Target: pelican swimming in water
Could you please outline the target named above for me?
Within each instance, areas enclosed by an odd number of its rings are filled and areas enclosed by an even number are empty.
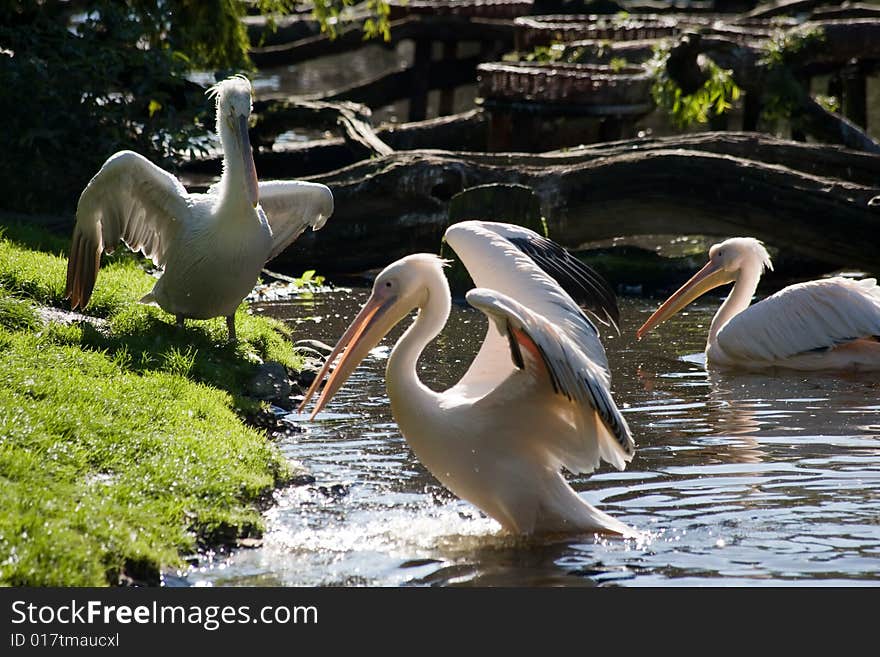
[[[782,367],[799,370],[880,370],[880,290],[875,279],[856,280],[836,277],[791,285],[754,305],[750,304],[763,271],[773,266],[764,245],[754,238],[733,238],[710,247],[708,263],[657,309],[637,332],[638,339],[709,290],[734,281],[734,287],[711,321],[706,351],[707,365],[725,368],[737,367],[750,368]]]
[[[417,308],[417,317],[392,350],[386,367],[386,384],[394,419],[418,459],[451,491],[484,511],[513,533],[596,532],[635,536],[634,530],[579,498],[560,472],[563,467],[574,473],[591,473],[603,460],[622,470],[633,457],[634,444],[630,431],[611,395],[608,365],[597,329],[573,299],[547,271],[585,295],[597,320],[617,325],[618,312],[613,293],[601,278],[557,245],[527,229],[500,223],[470,221],[452,225],[444,237],[465,264],[477,287],[466,294],[467,302],[487,315],[490,324],[478,354],[461,380],[444,392],[434,392],[418,379],[417,363],[424,348],[440,333],[450,313],[451,297],[440,257],[426,254],[409,255],[388,266],[376,277],[370,298],[339,341],[301,404],[302,411],[337,357],[343,353],[314,408],[313,419],[366,356],[395,325]]]
[[[74,309],[88,305],[95,284],[102,252],[111,253],[121,239],[132,251],[140,251],[165,271],[150,292],[140,301],[154,303],[183,323],[184,318],[203,319],[225,316],[231,341],[235,340],[234,313],[246,295],[252,290],[265,263],[279,254],[309,226],[318,231],[333,211],[333,195],[325,185],[300,181],[258,182],[247,126],[253,104],[250,82],[241,75],[218,82],[208,92],[216,97],[216,125],[224,154],[222,179],[204,194],[189,194],[178,179],[132,151],[120,151],[109,158],[88,184],[79,198],[67,274],[66,295]]]

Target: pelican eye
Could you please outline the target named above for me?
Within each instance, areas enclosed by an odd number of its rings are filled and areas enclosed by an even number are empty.
[[[392,287],[392,283],[391,281],[387,281],[385,284],[385,286],[389,288]]]

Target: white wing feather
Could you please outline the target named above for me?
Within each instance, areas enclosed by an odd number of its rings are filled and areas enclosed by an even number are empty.
[[[267,260],[273,259],[301,235],[308,226],[317,231],[321,228],[332,213],[334,208],[333,195],[329,188],[322,184],[302,181],[268,181],[259,183],[260,204],[264,211],[273,233],[273,246]]]
[[[522,304],[554,325],[574,342],[601,370],[607,383],[609,379],[607,358],[597,330],[567,292],[508,239],[536,235],[527,229],[500,223],[468,221],[452,225],[445,233],[445,240],[461,259],[477,287],[491,289],[519,300]],[[490,323],[486,337],[477,356],[459,383],[460,393],[470,397],[484,394],[513,372],[506,338]]]
[[[564,407],[573,426],[571,431],[555,432],[542,440],[542,446],[550,451],[557,462],[573,472],[592,472],[604,460],[620,470],[632,459],[635,445],[628,426],[609,392],[608,375],[604,368],[595,362],[563,328],[552,323],[510,297],[494,290],[475,288],[466,294],[467,302],[487,314],[498,333],[511,341],[508,348],[515,351],[514,358],[554,393],[567,401]],[[517,345],[530,341],[536,348],[538,357]],[[596,436],[596,441],[587,440],[588,436]]]
[[[133,151],[121,151],[110,157],[82,192],[78,203],[68,271],[67,297],[71,298],[73,307],[84,306],[88,301],[95,282],[102,252],[112,252],[121,239],[132,250],[141,252],[160,266],[164,266],[168,247],[182,224],[192,218],[192,199],[180,182],[173,176]]]
[[[768,362],[784,359],[815,350],[826,349],[858,339],[880,335],[880,290],[875,279],[856,280],[834,277],[789,286],[733,317],[718,333],[717,342],[726,355],[739,360]]]
[[[78,203],[75,230],[107,252],[112,252],[121,239],[132,250],[141,252],[160,266],[164,265],[167,245],[181,224],[191,217],[189,195],[178,179],[133,151],[122,151],[110,157],[82,192]]]

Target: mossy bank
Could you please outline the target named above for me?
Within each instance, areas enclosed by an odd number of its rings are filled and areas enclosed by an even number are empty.
[[[102,268],[88,313],[89,321],[71,322],[62,310],[67,242],[31,226],[0,223],[0,564],[0,585],[113,585],[128,578],[156,584],[162,567],[173,567],[200,548],[258,535],[262,528],[260,509],[275,489],[297,473],[263,433],[245,424],[242,417],[258,410],[260,403],[241,394],[261,361],[277,361],[294,370],[301,364],[291,345],[288,330],[277,321],[250,315],[243,304],[236,316],[239,344],[228,345],[223,319],[188,323],[185,328],[174,327],[171,315],[136,302],[155,283],[142,262],[130,256],[109,259]]]

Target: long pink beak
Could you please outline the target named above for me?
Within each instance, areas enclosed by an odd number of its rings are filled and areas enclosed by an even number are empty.
[[[253,155],[253,149],[249,141],[248,120],[246,116],[240,114],[239,119],[239,131],[241,147],[245,176],[245,182],[248,198],[254,208],[259,204],[259,187],[258,178]]]
[[[309,419],[314,418],[345,382],[357,366],[380,341],[396,322],[388,320],[386,311],[396,302],[395,298],[380,298],[374,294],[366,303],[325,361],[322,368],[305,394],[298,411],[302,412],[307,404],[318,388],[337,357],[342,353],[342,356],[319,397]]]
[[[636,332],[637,339],[641,339],[643,335],[682,309],[701,295],[714,288],[733,281],[734,277],[731,273],[726,271],[716,264],[710,261],[662,304]]]

